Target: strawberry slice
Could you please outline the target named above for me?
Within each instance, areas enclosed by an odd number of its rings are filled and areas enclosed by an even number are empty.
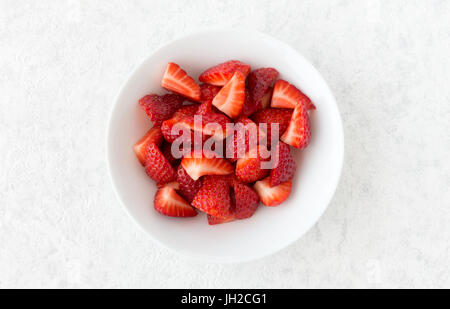
[[[140,99],[139,103],[155,126],[160,126],[163,121],[170,118],[182,105],[184,101],[184,98],[178,95],[174,94],[167,94],[163,96],[152,94],[151,95],[147,95]]]
[[[258,109],[262,107],[262,101],[264,97],[279,75],[278,71],[272,68],[261,68],[251,72],[248,77],[248,86],[251,99]]]
[[[270,175],[270,186],[273,187],[277,186],[292,179],[295,173],[296,169],[296,164],[290,150],[290,146],[280,141],[276,147],[274,163],[275,161],[275,167],[271,170]]]
[[[200,189],[202,184],[200,179],[196,181],[191,178],[181,164],[178,168],[177,173],[177,183],[178,181],[180,187],[179,189],[181,194],[188,202],[192,202],[192,201],[197,193]]]
[[[184,156],[181,162],[182,166],[190,177],[194,180],[198,180],[201,176],[208,175],[227,175],[233,173],[233,167],[226,159],[220,158],[215,153],[203,151],[192,151],[192,152]]]
[[[261,101],[261,109],[265,109],[269,107],[270,106],[273,94],[273,87],[270,87],[267,91],[265,95],[263,97]]]
[[[147,152],[146,163],[145,168],[147,175],[158,183],[162,184],[170,182],[174,180],[176,176],[175,171],[169,161],[165,158],[163,154],[160,150],[154,143],[148,145]]]
[[[173,217],[193,217],[197,215],[197,211],[191,206],[181,197],[177,194],[173,186],[169,184],[159,189],[156,194],[154,200],[154,208],[160,213],[166,216]]]
[[[308,113],[305,104],[302,102],[295,108],[291,119],[288,127],[284,134],[282,135],[281,140],[287,144],[292,146],[296,148],[303,149],[307,147],[310,141],[311,136],[310,125],[310,121]]]
[[[167,67],[162,80],[161,85],[164,88],[184,96],[195,101],[200,101],[201,93],[200,86],[196,84],[193,78],[188,75],[180,66],[174,63],[170,62]]]
[[[205,176],[202,180],[202,184],[201,188],[195,196],[192,202],[192,206],[212,216],[225,219],[229,217],[232,203],[231,204],[230,190],[229,183],[220,176]]]
[[[228,81],[232,78],[236,71],[241,72],[245,79],[248,75],[250,71],[250,66],[246,64],[236,60],[231,60],[208,69],[200,75],[199,80],[202,82],[218,86],[223,86],[228,83]]]
[[[237,219],[243,219],[250,218],[254,214],[257,209],[259,205],[259,197],[255,190],[247,185],[240,183],[235,183],[233,188],[236,202],[234,212],[234,217]]]
[[[221,140],[232,134],[232,130],[227,130],[227,124],[232,122],[227,116],[217,113],[209,113],[204,115],[198,115],[190,117],[185,118],[180,121],[180,126],[188,128],[191,130],[205,135],[213,136],[217,139]]]
[[[145,162],[147,154],[147,149],[149,144],[153,143],[157,145],[158,146],[160,146],[163,140],[163,136],[160,128],[158,127],[154,127],[148,131],[134,146],[133,148],[135,152],[138,159],[142,165],[145,165]]]
[[[301,91],[293,85],[284,80],[278,80],[275,84],[271,104],[271,106],[277,108],[289,108],[293,109],[301,102],[309,109],[315,109],[314,105],[308,96],[307,96]]]
[[[292,183],[291,181],[286,182],[277,186],[273,187],[270,186],[270,181],[269,177],[255,183],[254,188],[258,194],[260,199],[262,203],[266,206],[272,207],[277,206],[284,202],[289,196],[291,191]]]
[[[243,108],[245,100],[245,77],[240,71],[236,71],[236,72],[231,79],[219,92],[213,99],[212,104],[220,110],[231,118],[237,117],[241,112]]]
[[[265,132],[259,129],[257,125],[250,119],[246,117],[240,117],[235,124],[235,134],[226,139],[226,157],[232,161],[232,162],[245,155],[248,151],[252,142],[252,148],[258,145],[260,139],[265,138]]]
[[[227,223],[235,221],[236,219],[233,213],[231,213],[225,218],[221,218],[212,216],[208,214],[207,217],[209,226],[210,225],[215,225]]]
[[[290,121],[292,117],[293,111],[289,109],[280,109],[268,108],[263,110],[258,111],[253,117],[254,122],[259,125],[262,124],[266,124],[267,126],[266,137],[267,135],[267,144],[270,145],[271,143],[271,136],[272,132],[271,127],[272,124],[278,124],[279,131],[278,133],[278,137],[282,135],[285,132],[289,125]],[[276,132],[273,133],[276,134]]]
[[[251,150],[246,154],[244,158],[241,158],[237,161],[235,174],[239,180],[245,183],[249,183],[254,182],[263,178],[267,176],[270,170],[266,169],[262,169],[261,165],[263,160],[261,157],[261,152],[259,147],[258,147]]]

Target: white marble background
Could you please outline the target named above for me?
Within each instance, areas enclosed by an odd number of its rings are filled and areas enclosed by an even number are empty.
[[[0,287],[69,287],[222,288],[433,287],[450,287],[450,0],[321,0],[299,1],[246,0],[226,1],[126,1],[0,0]],[[271,34],[293,45],[319,69],[335,93],[342,115],[346,138],[346,159],[341,182],[332,203],[318,224],[304,237],[288,248],[268,258],[240,265],[210,265],[188,260],[154,244],[125,214],[115,196],[107,175],[104,150],[107,117],[117,91],[133,68],[153,50],[174,37],[211,26],[245,26]]]

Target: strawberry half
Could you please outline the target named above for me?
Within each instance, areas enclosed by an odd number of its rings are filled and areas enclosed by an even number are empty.
[[[253,102],[258,108],[258,109],[262,107],[262,101],[264,97],[279,75],[278,71],[272,68],[261,68],[251,72],[248,77],[248,85],[250,97]]]
[[[251,150],[246,154],[244,158],[241,158],[237,161],[235,174],[239,180],[245,183],[251,183],[261,179],[267,176],[270,170],[266,169],[262,169],[261,165],[263,160],[261,157],[260,148],[258,147]]]
[[[213,112],[212,106],[212,102],[214,98],[218,93],[220,91],[221,87],[216,86],[207,84],[202,84],[200,85],[201,91],[201,105],[198,110],[196,114],[203,115],[208,114]]]
[[[250,218],[254,214],[257,209],[259,205],[259,197],[255,190],[247,185],[240,183],[235,183],[233,188],[236,202],[235,204],[234,215],[236,219],[243,219]]]
[[[310,141],[311,136],[310,125],[310,121],[308,113],[306,107],[304,103],[300,103],[294,110],[288,127],[284,134],[282,135],[281,140],[287,144],[292,146],[296,148],[303,149],[307,147]]]
[[[279,128],[278,136],[280,136],[285,132],[288,127],[292,117],[293,111],[289,109],[282,109],[268,108],[263,110],[259,111],[252,117],[256,124],[267,124],[267,129],[266,133],[267,139],[267,144],[270,145],[271,143],[271,136],[272,132],[271,127],[272,124],[278,124]]]
[[[181,194],[188,202],[192,202],[192,201],[197,193],[200,189],[202,184],[200,180],[193,180],[188,174],[185,170],[181,164],[178,168],[177,173],[177,181],[179,184],[179,189]]]
[[[184,156],[181,162],[182,166],[190,177],[194,180],[198,180],[201,176],[208,175],[227,175],[233,173],[233,168],[231,164],[225,159],[217,157],[216,153],[211,153],[203,151],[192,151],[192,152]]]
[[[191,206],[181,197],[177,193],[172,185],[166,185],[158,190],[155,196],[154,201],[154,208],[160,213],[167,216],[174,217],[193,217],[197,215],[197,211]]]
[[[240,71],[236,71],[236,72],[231,79],[219,92],[213,99],[212,104],[220,110],[231,118],[237,117],[241,112],[243,108],[245,100],[245,77]]]
[[[170,62],[167,67],[162,80],[161,85],[164,88],[184,96],[195,101],[200,101],[201,97],[201,93],[200,86],[196,84],[193,78],[188,75],[180,66],[174,63]]]
[[[275,108],[289,108],[293,109],[301,102],[309,109],[316,109],[309,97],[307,96],[301,91],[293,85],[284,80],[278,80],[275,84],[271,104],[271,106]]]
[[[184,98],[178,95],[174,94],[167,94],[163,96],[152,94],[151,95],[147,95],[140,99],[139,103],[155,126],[160,126],[163,121],[169,119],[182,105],[184,101]]]
[[[230,188],[228,183],[220,176],[205,176],[202,180],[202,184],[201,188],[195,196],[192,202],[192,206],[212,216],[220,218],[228,218],[230,214],[231,206]]]
[[[276,165],[270,172],[270,186],[273,187],[277,186],[292,179],[295,173],[296,169],[296,164],[290,150],[290,146],[280,141],[276,147],[275,156],[274,160]]]
[[[284,202],[289,196],[291,191],[292,183],[291,181],[286,182],[277,186],[273,187],[270,186],[270,179],[266,177],[266,179],[259,181],[255,183],[254,188],[258,194],[260,199],[262,203],[266,206],[272,207],[277,206]]]
[[[145,165],[146,158],[148,145],[152,143],[157,144],[155,145],[160,146],[163,140],[163,136],[160,128],[158,127],[154,127],[148,131],[134,146],[133,148],[135,152],[138,159],[142,165]]]
[[[169,161],[165,158],[163,154],[160,150],[156,145],[152,143],[148,146],[147,153],[145,169],[148,176],[154,180],[158,183],[162,184],[170,182],[174,180],[176,176],[175,171]]]
[[[228,81],[232,78],[236,71],[241,72],[245,79],[248,75],[250,71],[250,66],[246,64],[236,60],[231,60],[208,69],[200,75],[199,80],[202,82],[218,86],[223,86],[228,83]]]

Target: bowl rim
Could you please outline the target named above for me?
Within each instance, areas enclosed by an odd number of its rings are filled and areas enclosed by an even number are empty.
[[[281,40],[270,35],[257,30],[237,27],[227,28],[214,27],[207,30],[197,31],[178,36],[154,49],[137,64],[126,77],[122,83],[118,92],[114,99],[114,103],[110,109],[106,129],[106,162],[109,178],[115,194],[125,212],[140,229],[156,243],[170,251],[193,260],[211,263],[216,263],[231,264],[244,263],[270,256],[287,248],[307,234],[318,222],[328,208],[338,188],[342,174],[345,152],[345,138],[342,119],[336,99],[328,84],[324,78],[312,63],[308,60],[297,50],[289,44]],[[179,41],[204,34],[216,33],[218,32],[244,32],[250,35],[256,35],[295,54],[319,76],[330,95],[334,107],[336,108],[338,133],[339,137],[342,141],[339,153],[339,164],[337,167],[337,176],[335,180],[332,184],[334,188],[328,196],[326,205],[318,215],[316,220],[310,222],[303,233],[299,233],[296,237],[270,251],[261,254],[253,255],[249,255],[243,258],[235,258],[206,255],[197,255],[187,251],[174,248],[169,246],[157,238],[148,231],[142,225],[129,210],[119,190],[112,171],[113,168],[110,156],[112,144],[112,140],[111,127],[115,112],[118,107],[117,103],[130,82],[132,78],[143,65],[148,62],[154,54],[170,45],[174,44]]]

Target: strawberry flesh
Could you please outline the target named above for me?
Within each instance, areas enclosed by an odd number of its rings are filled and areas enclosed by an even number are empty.
[[[188,75],[180,66],[174,63],[169,63],[164,74],[161,84],[162,87],[168,90],[172,91],[195,101],[200,101],[201,93],[200,86],[196,84],[193,78]]]
[[[182,166],[190,177],[194,180],[198,180],[201,176],[210,175],[228,175],[233,173],[233,167],[226,159],[218,157],[215,153],[208,153],[205,151],[196,152],[198,151],[192,151],[191,153],[184,156],[181,162]]]
[[[138,159],[141,164],[145,166],[145,164],[147,153],[148,145],[152,143],[157,144],[155,145],[160,146],[163,140],[162,138],[163,136],[160,128],[158,127],[154,127],[148,131],[134,146],[134,150]]]
[[[270,181],[269,177],[265,179],[255,183],[254,188],[258,194],[261,201],[265,206],[273,207],[278,206],[286,200],[289,196],[291,191],[292,183],[291,181],[286,182],[274,187],[270,187]]]
[[[176,192],[172,185],[166,185],[158,190],[155,196],[154,201],[154,208],[160,213],[166,216],[173,217],[193,217],[197,215],[197,211],[191,206],[180,196]]]
[[[244,105],[245,101],[245,76],[238,70],[233,76],[231,80],[224,86],[214,98],[212,104],[220,110],[231,118],[235,118],[240,115]]]
[[[283,135],[282,134],[281,140],[287,144],[292,146],[296,148],[303,149],[307,147],[311,139],[310,120],[307,109],[305,104],[301,102],[294,110],[288,127]]]
[[[195,181],[188,175],[184,168],[180,165],[177,170],[177,182],[179,183],[180,189],[179,187],[180,193],[189,203],[191,203],[197,193],[200,189],[202,184],[200,180]]]
[[[249,65],[236,60],[232,60],[220,64],[208,69],[200,75],[199,80],[204,83],[219,86],[223,86],[228,83],[228,81],[232,78],[236,71],[241,72],[245,79],[248,75],[251,69]]]

